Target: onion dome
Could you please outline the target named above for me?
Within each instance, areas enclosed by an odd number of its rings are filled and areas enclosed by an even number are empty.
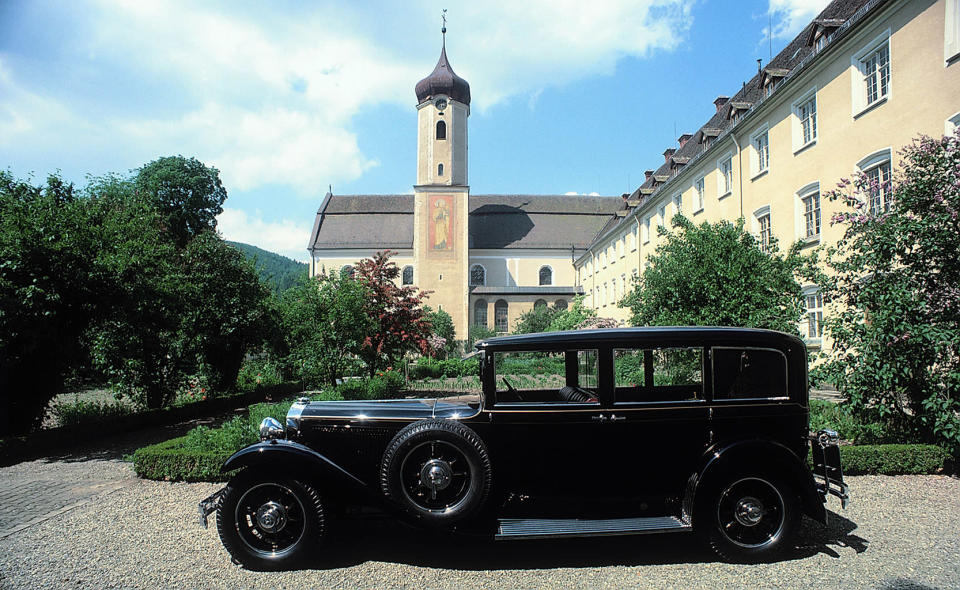
[[[436,95],[445,95],[450,98],[466,105],[470,104],[470,90],[468,82],[457,75],[449,64],[445,51],[445,45],[443,46],[438,63],[431,74],[417,83],[415,89],[419,104]]]

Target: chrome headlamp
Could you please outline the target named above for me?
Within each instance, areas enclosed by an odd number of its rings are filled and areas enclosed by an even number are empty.
[[[261,441],[272,440],[282,438],[284,437],[284,430],[279,421],[271,417],[267,417],[262,420],[259,426],[259,437]]]
[[[818,431],[817,436],[818,441],[821,447],[825,448],[831,446],[837,446],[839,442],[839,436],[836,431],[828,429],[825,429]]]

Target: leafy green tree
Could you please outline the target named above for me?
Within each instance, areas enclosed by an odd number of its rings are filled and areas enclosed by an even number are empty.
[[[191,238],[205,231],[216,229],[216,216],[223,212],[222,205],[228,195],[220,180],[217,168],[208,167],[198,160],[181,156],[160,157],[138,169],[133,182],[137,196],[144,199],[159,212],[163,228],[171,234],[175,243],[182,248]]]
[[[346,375],[353,362],[361,353],[366,337],[375,330],[377,324],[367,311],[366,302],[369,293],[361,283],[348,277],[332,274],[311,278],[303,277],[297,285],[281,294],[279,301],[279,316],[286,347],[286,362],[308,385],[335,384],[337,378]]]
[[[88,254],[94,246],[83,204],[73,186],[53,175],[40,187],[15,179],[8,173],[0,171],[0,435],[23,433],[38,425],[50,399],[61,392],[66,372],[83,357],[82,335],[89,322],[89,308],[96,300],[99,280]]]
[[[369,294],[366,300],[367,313],[376,323],[375,328],[365,339],[361,353],[372,378],[381,367],[397,363],[406,353],[416,351],[425,355],[429,354],[430,325],[426,318],[422,303],[428,294],[413,286],[397,286],[396,281],[400,274],[400,268],[390,258],[392,251],[380,251],[370,258],[359,261],[355,267],[355,276],[360,283],[367,288]]]
[[[838,312],[827,317],[824,327],[832,345],[828,360],[816,371],[817,378],[836,384],[854,415],[864,422],[877,421],[892,430],[935,441],[960,454],[960,136],[954,135],[937,140],[924,136],[902,150],[901,166],[892,183],[882,186],[865,174],[844,182],[825,196],[846,206],[831,221],[844,227],[844,235],[827,259],[833,272],[825,286],[825,299],[839,305]]]
[[[548,331],[552,322],[563,312],[555,307],[550,307],[546,305],[536,306],[520,315],[516,322],[514,333],[518,334],[535,333]]]
[[[441,309],[434,311],[428,306],[424,306],[423,308],[427,322],[429,322],[431,331],[430,342],[430,349],[434,356],[440,356],[445,357],[457,348],[457,344],[455,338],[455,329],[452,318],[447,312]]]
[[[665,239],[650,258],[651,265],[619,305],[632,311],[630,322],[634,325],[703,325],[765,328],[791,333],[798,333],[798,323],[804,310],[801,286],[794,277],[810,273],[814,259],[800,256],[799,245],[794,245],[785,256],[781,256],[775,243],[770,245],[769,252],[762,251],[753,235],[745,231],[743,218],[734,223],[723,221],[713,224],[705,222],[698,227],[679,214],[672,219],[677,231],[660,230]]]
[[[556,316],[551,322],[546,331],[560,331],[575,330],[589,320],[597,317],[596,311],[584,305],[584,296],[581,295],[574,298],[573,303],[568,309],[560,312]]]

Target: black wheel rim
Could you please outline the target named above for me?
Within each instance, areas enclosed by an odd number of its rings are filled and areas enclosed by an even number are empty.
[[[782,535],[785,522],[785,507],[783,498],[777,488],[769,482],[760,478],[744,478],[734,482],[725,488],[720,496],[717,506],[717,523],[721,532],[734,544],[747,548],[763,548],[776,542]]]
[[[471,483],[471,471],[469,462],[465,454],[455,445],[442,441],[431,441],[422,443],[412,448],[405,456],[400,468],[401,486],[405,497],[419,510],[433,514],[442,514],[454,511],[468,499]]]
[[[276,483],[261,483],[251,487],[240,497],[235,510],[235,522],[239,536],[247,547],[257,554],[271,557],[283,555],[293,549],[302,538],[305,530],[305,509],[298,495],[289,487]]]

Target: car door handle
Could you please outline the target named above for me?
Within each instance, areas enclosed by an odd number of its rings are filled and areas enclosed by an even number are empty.
[[[619,417],[612,413],[609,419],[612,421],[622,421],[626,419],[626,417],[622,416]]]
[[[593,416],[592,415],[591,420],[600,422],[604,422],[608,419],[605,415],[601,414],[599,415]]]

